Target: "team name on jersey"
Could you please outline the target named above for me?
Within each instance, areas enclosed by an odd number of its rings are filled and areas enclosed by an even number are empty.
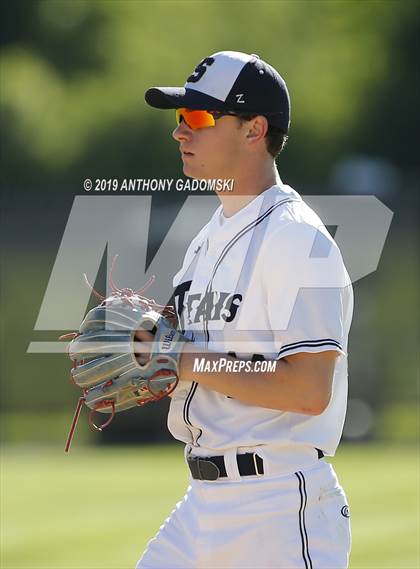
[[[232,322],[235,318],[243,298],[241,294],[221,291],[211,291],[206,294],[202,293],[196,293],[188,294],[191,286],[191,280],[178,285],[175,290],[174,295],[177,311],[183,330],[186,324],[200,323],[204,320],[211,321],[219,321]]]

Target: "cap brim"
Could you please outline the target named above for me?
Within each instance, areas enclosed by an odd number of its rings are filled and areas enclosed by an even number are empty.
[[[147,90],[145,94],[145,101],[151,106],[160,109],[174,109],[184,107],[192,109],[221,110],[225,110],[225,104],[220,100],[192,89],[187,89],[179,87],[155,87]]]
[[[183,106],[182,101],[185,97],[185,88],[169,87],[165,87],[159,88],[157,87],[148,89],[145,94],[145,100],[150,106],[161,109],[171,109],[178,108]]]

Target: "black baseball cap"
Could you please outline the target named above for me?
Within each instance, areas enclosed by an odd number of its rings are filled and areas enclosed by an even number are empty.
[[[232,51],[221,51],[203,59],[187,79],[184,87],[154,87],[147,90],[145,94],[145,101],[153,107],[161,109],[171,109],[182,108],[236,112],[241,113],[260,114],[266,116],[270,125],[277,127],[287,134],[290,123],[290,98],[285,81],[273,67],[262,60],[258,55]]]

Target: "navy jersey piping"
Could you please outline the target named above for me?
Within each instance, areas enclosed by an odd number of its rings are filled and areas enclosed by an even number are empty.
[[[299,528],[301,537],[302,551],[302,555],[305,565],[305,569],[312,569],[312,561],[309,552],[309,548],[308,537],[306,528],[305,515],[307,500],[306,486],[305,477],[301,471],[294,473],[298,479],[299,483],[300,505],[299,512]]]
[[[295,199],[287,198],[273,205],[257,219],[252,221],[239,232],[232,239],[225,247],[219,257],[215,264],[210,282],[208,286],[212,283],[216,272],[220,264],[232,246],[244,235],[252,228],[260,223],[276,209],[281,205],[288,202],[299,201]]]
[[[202,431],[199,427],[194,427],[190,421],[189,416],[189,410],[191,402],[198,387],[198,383],[193,381],[189,392],[184,403],[183,413],[183,417],[185,424],[189,427],[198,429],[200,432],[195,442],[195,444],[202,433]],[[194,435],[193,431],[189,428],[193,439],[193,445],[194,443]]]
[[[288,351],[294,350],[294,349],[298,348],[311,347],[332,346],[343,350],[342,345],[338,341],[331,339],[321,339],[317,340],[305,340],[288,344],[286,344],[282,347],[278,353],[278,356],[282,355]]]

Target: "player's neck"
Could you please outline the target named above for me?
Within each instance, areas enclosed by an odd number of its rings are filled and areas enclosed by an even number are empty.
[[[223,213],[225,217],[230,217],[234,215],[263,192],[273,186],[281,183],[281,181],[275,162],[269,161],[260,168],[245,168],[235,176],[232,191],[226,192],[218,192],[217,194],[223,206]]]

